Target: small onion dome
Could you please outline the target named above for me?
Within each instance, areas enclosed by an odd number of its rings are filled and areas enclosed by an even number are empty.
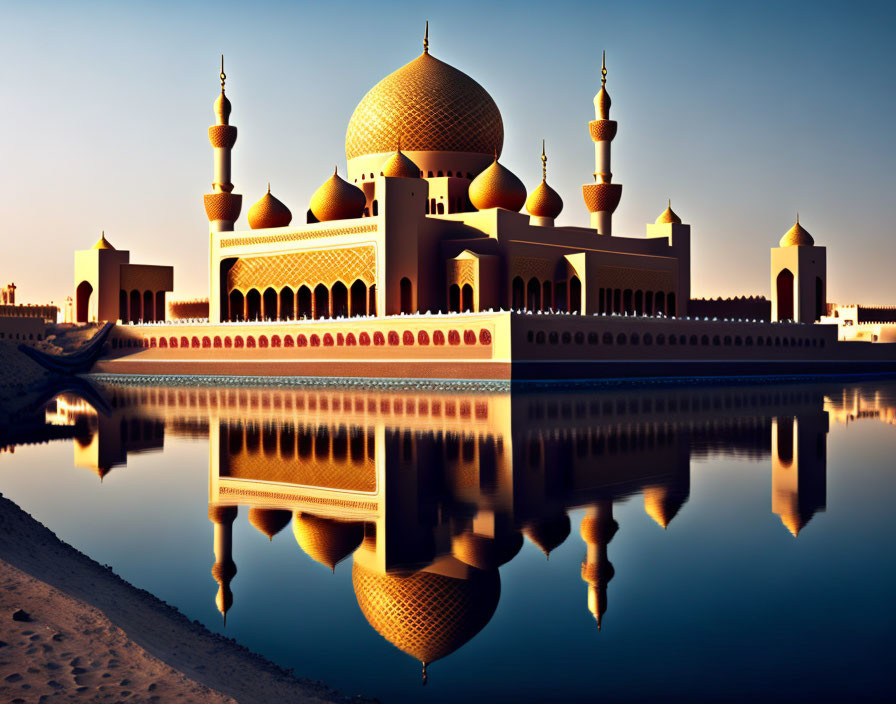
[[[292,513],[287,510],[267,509],[254,507],[249,509],[248,518],[251,525],[252,525],[271,540],[278,533],[288,524],[292,518]]]
[[[310,208],[316,219],[321,222],[327,221],[358,218],[362,216],[366,203],[366,197],[362,190],[338,176],[338,171],[334,169],[334,174],[315,192],[311,199]]]
[[[564,513],[560,516],[533,521],[527,524],[523,531],[530,541],[542,550],[546,556],[565,541],[571,531],[571,523],[568,515]]]
[[[310,514],[297,513],[293,522],[293,530],[296,541],[302,550],[315,561],[334,570],[336,565],[355,551],[361,544],[364,539],[364,523],[342,521],[314,516]]]
[[[672,487],[662,486],[645,487],[643,491],[645,512],[660,526],[665,530],[686,501],[687,497],[686,492],[676,491]]]
[[[781,239],[779,243],[780,247],[795,246],[814,246],[814,239],[801,225],[799,221],[799,215],[797,215],[796,223],[789,229]]]
[[[100,239],[93,245],[93,249],[104,249],[115,250],[114,246],[106,239],[103,231]]]
[[[232,107],[230,102],[222,90],[221,94],[217,98],[214,103],[214,111],[219,120],[219,124],[228,124],[230,114]]]
[[[469,195],[471,203],[479,210],[484,210],[494,208],[502,208],[517,212],[522,208],[526,201],[527,195],[524,184],[508,169],[499,163],[496,157],[492,164],[479,174],[469,185]]]
[[[515,531],[511,533],[493,538],[467,531],[451,539],[452,556],[464,563],[482,570],[494,569],[510,561],[521,549],[523,542],[522,534]]]
[[[656,219],[655,224],[682,224],[682,220],[671,208],[671,200],[669,200],[667,207]]]
[[[381,175],[387,177],[416,178],[420,178],[420,168],[399,149],[384,162],[381,168]]]
[[[271,194],[269,184],[267,193],[252,206],[248,213],[248,221],[251,229],[263,229],[288,226],[292,218],[291,212],[285,204]]]
[[[559,194],[543,180],[529,196],[526,202],[526,207],[531,216],[549,218],[556,218],[562,210],[563,206],[563,201]]]

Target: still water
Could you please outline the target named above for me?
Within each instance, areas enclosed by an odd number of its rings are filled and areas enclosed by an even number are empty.
[[[303,676],[389,702],[660,700],[845,700],[885,698],[891,690],[896,577],[892,548],[896,534],[896,381],[865,383],[482,393],[100,385],[89,403],[74,395],[61,395],[43,411],[51,441],[0,452],[0,490],[72,545],[185,613]]]

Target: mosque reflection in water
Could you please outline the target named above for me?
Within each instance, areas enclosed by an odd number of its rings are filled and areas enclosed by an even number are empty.
[[[212,524],[217,607],[223,615],[240,604],[230,585],[238,570],[232,557],[233,524],[244,510],[250,523],[269,538],[290,527],[301,550],[329,570],[351,556],[354,592],[364,617],[381,636],[425,666],[456,651],[485,627],[496,610],[501,590],[499,567],[516,557],[526,537],[547,554],[569,539],[582,540],[583,601],[599,629],[608,607],[608,585],[614,575],[610,544],[619,527],[612,513],[615,501],[641,493],[646,513],[665,530],[689,500],[691,460],[721,454],[771,461],[771,509],[795,537],[826,504],[826,447],[829,418],[844,422],[871,417],[894,423],[894,410],[855,389],[829,391],[787,386],[576,393],[392,393],[371,391],[116,387],[104,388],[110,410],[100,414],[75,397],[60,397],[51,420],[89,428],[75,441],[75,465],[93,468],[101,477],[135,453],[161,449],[166,434],[210,437],[208,514]],[[570,509],[585,508],[578,538],[571,538]]]

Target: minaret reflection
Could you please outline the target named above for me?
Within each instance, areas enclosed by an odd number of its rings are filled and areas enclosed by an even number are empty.
[[[618,523],[613,517],[613,505],[611,500],[602,500],[596,502],[587,509],[580,526],[580,535],[587,545],[586,558],[581,567],[581,577],[588,585],[587,605],[589,610],[595,619],[599,631],[602,624],[602,618],[607,609],[607,585],[614,575],[615,571],[608,557],[607,547],[618,529]]]
[[[215,602],[226,624],[226,615],[233,603],[233,595],[230,588],[230,584],[237,571],[232,555],[233,540],[232,536],[233,524],[238,514],[238,507],[232,506],[210,505],[208,512],[209,518],[214,525],[214,548],[215,562],[210,572],[219,586],[216,597]]]

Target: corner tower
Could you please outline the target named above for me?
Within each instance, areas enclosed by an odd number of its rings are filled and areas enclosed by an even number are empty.
[[[221,92],[214,104],[214,110],[216,117],[216,124],[208,128],[209,139],[214,149],[214,180],[212,184],[212,193],[204,195],[204,204],[212,232],[232,231],[241,209],[241,195],[232,193],[234,186],[231,180],[231,152],[237,137],[237,128],[229,124],[229,118],[231,111],[231,104],[225,94],[225,83],[224,62],[222,54],[220,75],[221,85]]]
[[[813,323],[826,313],[826,248],[815,245],[813,237],[801,226],[798,213],[796,223],[781,239],[778,247],[771,249],[771,276],[772,320],[776,322],[790,320],[802,323]]]
[[[607,72],[604,52],[602,60],[602,72],[601,88],[594,100],[596,119],[588,124],[591,136],[595,144],[596,164],[594,175],[595,183],[583,185],[583,197],[591,215],[591,227],[597,229],[599,235],[612,235],[612,216],[620,201],[622,189],[621,184],[612,184],[611,159],[611,143],[617,133],[617,122],[609,119],[609,112],[611,105],[610,97],[605,87]]]

